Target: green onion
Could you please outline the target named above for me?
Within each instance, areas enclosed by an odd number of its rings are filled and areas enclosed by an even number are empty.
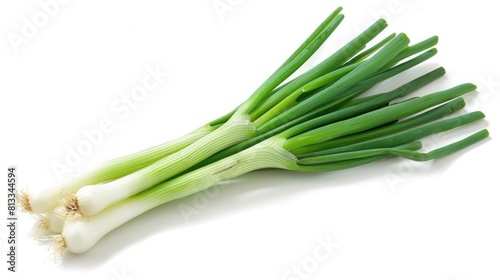
[[[390,91],[367,96],[360,96],[377,84],[410,69],[436,55],[438,38],[435,36],[413,45],[405,34],[391,34],[369,48],[364,50],[388,25],[383,19],[379,20],[317,65],[292,79],[290,78],[321,46],[338,27],[344,18],[339,8],[332,12],[290,57],[242,103],[237,108],[187,135],[170,142],[127,156],[110,161],[78,175],[68,181],[35,194],[22,194],[20,200],[24,210],[45,214],[41,229],[61,232],[56,237],[56,251],[68,250],[77,253],[86,252],[110,231],[154,207],[206,189],[219,182],[261,169],[272,168],[303,172],[324,172],[356,167],[396,156],[416,161],[434,160],[462,150],[488,137],[488,130],[482,130],[458,141],[428,152],[419,151],[422,147],[421,139],[483,119],[484,113],[474,112],[450,118],[443,118],[464,108],[465,102],[461,96],[476,89],[474,84],[467,83],[448,89],[408,99],[409,94],[421,89],[446,74],[444,68],[438,68]]]

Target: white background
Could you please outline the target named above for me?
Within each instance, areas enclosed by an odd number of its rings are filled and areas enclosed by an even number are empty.
[[[440,35],[439,54],[429,62],[376,87],[373,92],[387,90],[440,65],[448,70],[448,75],[417,94],[446,88],[465,82],[475,82],[480,90],[467,96],[470,103],[467,111],[483,110],[488,119],[438,138],[441,145],[488,126],[492,135],[491,139],[455,155],[429,163],[416,163],[395,159],[351,170],[325,174],[302,174],[271,170],[248,174],[221,187],[202,205],[190,197],[160,207],[119,228],[100,241],[95,248],[82,255],[66,254],[58,264],[54,264],[48,242],[39,242],[28,238],[36,219],[24,214],[20,216],[17,274],[7,273],[4,260],[0,270],[9,279],[49,278],[56,279],[300,279],[436,279],[442,280],[500,279],[500,194],[497,165],[499,120],[498,97],[500,78],[498,55],[498,13],[491,0],[467,2],[386,0],[368,1],[235,1],[68,1],[50,16],[47,22],[16,47],[9,38],[22,35],[23,27],[43,10],[38,1],[1,1],[0,8],[0,91],[2,96],[1,123],[1,167],[17,165],[20,188],[39,188],[59,180],[51,166],[56,162],[64,164],[68,151],[84,140],[83,131],[96,129],[104,118],[112,120],[114,129],[78,163],[77,170],[113,157],[133,152],[184,134],[233,108],[246,98],[311,32],[337,5],[343,5],[346,20],[306,67],[318,62],[381,15],[391,24],[385,33],[405,31],[415,43],[433,35]],[[112,104],[131,93],[147,74],[146,67],[158,67],[170,74],[125,116],[111,109]],[[337,245],[322,261],[313,259],[320,241],[329,239]],[[0,226],[1,259],[5,259],[7,230]],[[194,207],[200,211],[186,219],[179,210],[182,204]],[[2,218],[6,215],[6,184],[0,192]],[[289,274],[293,266],[304,267],[308,272],[301,276]],[[214,9],[214,3],[230,5],[230,10],[223,12]]]

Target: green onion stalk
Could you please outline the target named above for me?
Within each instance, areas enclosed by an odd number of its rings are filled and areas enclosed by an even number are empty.
[[[479,111],[441,120],[440,119],[462,109],[466,103],[461,96],[476,89],[473,84],[464,84],[445,90],[399,102],[393,102],[415,91],[444,75],[444,68],[438,68],[400,87],[330,113],[325,114],[296,125],[243,150],[172,179],[164,181],[154,186],[118,202],[98,213],[89,217],[77,216],[66,220],[61,234],[55,237],[57,251],[68,250],[75,253],[82,253],[90,249],[105,235],[124,223],[155,207],[206,189],[224,180],[230,179],[255,170],[273,168],[304,172],[320,172],[340,170],[370,163],[396,156],[418,161],[427,161],[443,157],[468,147],[488,137],[488,130],[482,130],[456,142],[426,153],[418,151],[422,146],[420,139],[483,119],[484,115]],[[352,112],[364,108],[372,108],[372,105],[379,108],[352,116]],[[336,145],[334,141],[351,137],[351,142]]]

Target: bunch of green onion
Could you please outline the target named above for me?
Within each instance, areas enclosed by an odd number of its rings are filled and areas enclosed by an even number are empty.
[[[319,26],[293,54],[244,102],[231,112],[176,140],[130,155],[106,162],[63,183],[41,190],[37,193],[20,193],[20,202],[26,212],[43,214],[42,230],[49,230],[58,234],[54,236],[57,251],[85,252],[95,245],[107,233],[137,216],[161,204],[199,192],[220,182],[259,169],[274,168],[306,172],[319,172],[339,170],[358,166],[396,156],[418,161],[426,161],[449,155],[488,137],[487,129],[480,131],[459,141],[426,153],[417,151],[422,147],[420,139],[477,121],[485,117],[480,111],[442,119],[466,106],[462,95],[475,90],[474,84],[465,84],[416,98],[401,99],[444,75],[446,70],[438,68],[390,91],[368,96],[360,96],[374,86],[427,60],[436,54],[437,36],[410,46],[406,34],[393,34],[363,50],[387,25],[384,20],[379,20],[316,66],[292,79],[291,75],[307,61],[340,24],[344,17],[339,7],[322,22]]]

